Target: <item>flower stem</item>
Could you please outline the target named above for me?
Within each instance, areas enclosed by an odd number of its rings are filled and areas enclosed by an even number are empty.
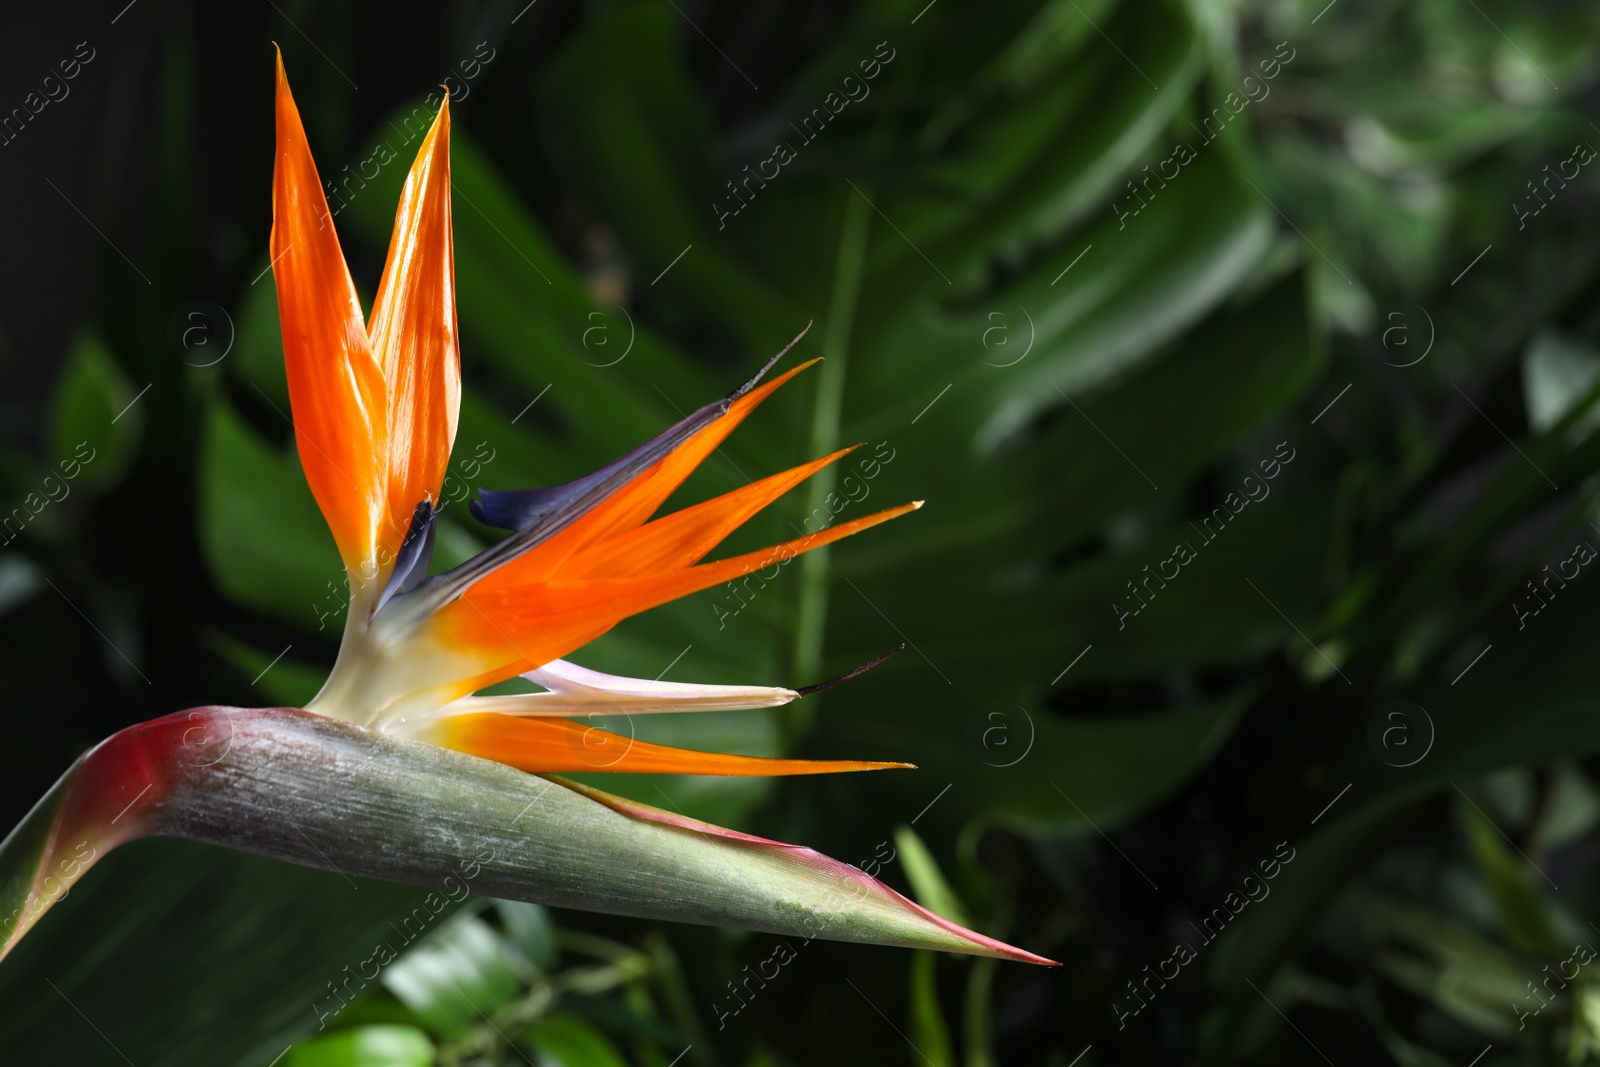
[[[872,207],[866,195],[852,189],[845,204],[837,257],[834,284],[827,315],[822,367],[811,427],[810,453],[818,456],[839,448],[842,401],[857,307],[863,280]],[[829,547],[821,547],[801,558],[801,585],[794,655],[796,677],[806,679],[820,676],[828,599]],[[836,472],[831,465],[810,478],[805,522],[811,523],[813,516],[832,516],[825,502],[836,486]],[[790,705],[794,715],[808,714],[800,705]],[[814,532],[816,524],[809,524],[803,532]],[[791,717],[791,729],[802,725]]]

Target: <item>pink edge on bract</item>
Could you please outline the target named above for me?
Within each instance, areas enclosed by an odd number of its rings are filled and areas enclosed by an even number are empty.
[[[25,887],[14,883],[5,888],[20,889],[20,896],[9,895],[0,900],[0,920],[0,959],[4,958],[17,943],[99,858],[121,845],[147,835],[174,785],[174,767],[181,761],[197,767],[221,758],[208,752],[233,709],[208,706],[185,710],[122,729],[83,754],[5,840],[19,855],[31,847],[37,849],[34,871]]]
[[[824,873],[849,881],[905,907],[945,931],[974,945],[982,955],[1052,967],[1061,966],[1059,962],[1018,948],[961,926],[921,906],[860,869],[803,846],[772,840],[717,826],[601,791],[564,777],[544,775],[548,779],[584,795],[626,816],[687,831],[728,839],[764,849],[777,850]]]

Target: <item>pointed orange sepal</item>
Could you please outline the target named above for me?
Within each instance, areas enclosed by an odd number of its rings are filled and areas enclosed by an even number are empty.
[[[352,576],[365,585],[382,578],[391,566],[419,502],[438,499],[455,433],[460,392],[450,201],[448,99],[424,140],[404,186],[369,332],[351,279],[280,55],[277,64],[277,146],[271,250],[297,445],[308,482]]]
[[[425,738],[436,744],[534,773],[581,771],[739,776],[782,776],[912,767],[902,763],[781,759],[689,750],[654,744],[565,719],[518,717],[490,712],[458,714],[441,719]]]
[[[387,465],[386,512],[379,533],[379,553],[392,556],[405,536],[415,507],[426,498],[437,504],[456,430],[460,396],[460,369],[454,284],[449,144],[450,124],[448,95],[425,138],[403,188],[386,263],[374,305],[369,337],[373,356],[381,368],[387,391]]]
[[[798,374],[820,361],[812,358],[737,399],[726,412],[573,523],[521,557],[484,578],[473,587],[480,590],[520,586],[554,576],[575,553],[644,524],[667,499],[761,402]]]
[[[561,580],[626,577],[694,565],[743,524],[791,488],[860,446],[854,446],[784,471],[699,504],[681,510],[605,540],[572,556],[562,568]]]
[[[885,510],[768,548],[710,563],[624,578],[554,580],[486,591],[477,586],[434,615],[435,632],[446,647],[471,651],[485,666],[484,672],[457,685],[462,695],[560,658],[629,616],[763,568],[777,566],[802,553],[833,542],[921,507],[920,501]]]
[[[383,375],[370,350],[362,312],[340,246],[302,123],[290,91],[280,53],[277,64],[276,111],[277,142],[273,190],[273,221],[270,245],[296,440],[306,478],[347,567],[363,578],[373,577],[378,522],[383,510],[383,443],[386,436]]]

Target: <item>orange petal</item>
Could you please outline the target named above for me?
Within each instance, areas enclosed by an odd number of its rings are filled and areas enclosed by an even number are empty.
[[[602,541],[573,555],[561,568],[561,580],[629,577],[656,571],[681,568],[696,563],[747,520],[791,488],[859,446],[854,446],[774,475]]]
[[[447,98],[422,144],[402,191],[387,259],[375,302],[369,333],[371,349],[387,387],[387,494],[385,522],[379,533],[379,548],[387,557],[397,550],[407,531],[414,509],[424,498],[437,502],[455,434],[460,400],[460,369],[454,285],[449,146],[450,121]]]
[[[306,478],[348,569],[361,578],[376,577],[376,532],[384,507],[382,478],[385,429],[385,403],[381,369],[370,353],[362,312],[332,224],[332,219],[279,55],[277,67],[276,113],[277,143],[274,177],[274,211],[270,245],[296,440]]]
[[[592,771],[739,776],[778,776],[911,767],[903,763],[780,759],[688,750],[649,743],[566,719],[530,719],[488,712],[459,714],[442,719],[429,729],[426,741],[530,772]]]
[[[627,578],[540,582],[522,586],[484,590],[481,583],[432,617],[439,638],[447,647],[474,653],[486,665],[483,673],[462,683],[466,693],[560,658],[626,617],[760,569],[771,566],[921,507],[920,501],[885,510],[765,549],[706,564]]]
[[[617,534],[642,525],[691,474],[763,400],[796,375],[821,360],[813,359],[792,369],[733,402],[728,411],[569,526],[515,560],[479,581],[473,588],[486,590],[526,584],[553,576],[573,553]]]

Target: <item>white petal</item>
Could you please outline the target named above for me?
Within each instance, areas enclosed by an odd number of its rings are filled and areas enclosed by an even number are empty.
[[[541,693],[462,698],[448,706],[449,713],[494,712],[531,716],[568,716],[587,713],[622,714],[741,710],[783,705],[798,698],[799,692],[779,687],[715,685],[657,681],[610,675],[558,659],[522,676],[550,691]]]

